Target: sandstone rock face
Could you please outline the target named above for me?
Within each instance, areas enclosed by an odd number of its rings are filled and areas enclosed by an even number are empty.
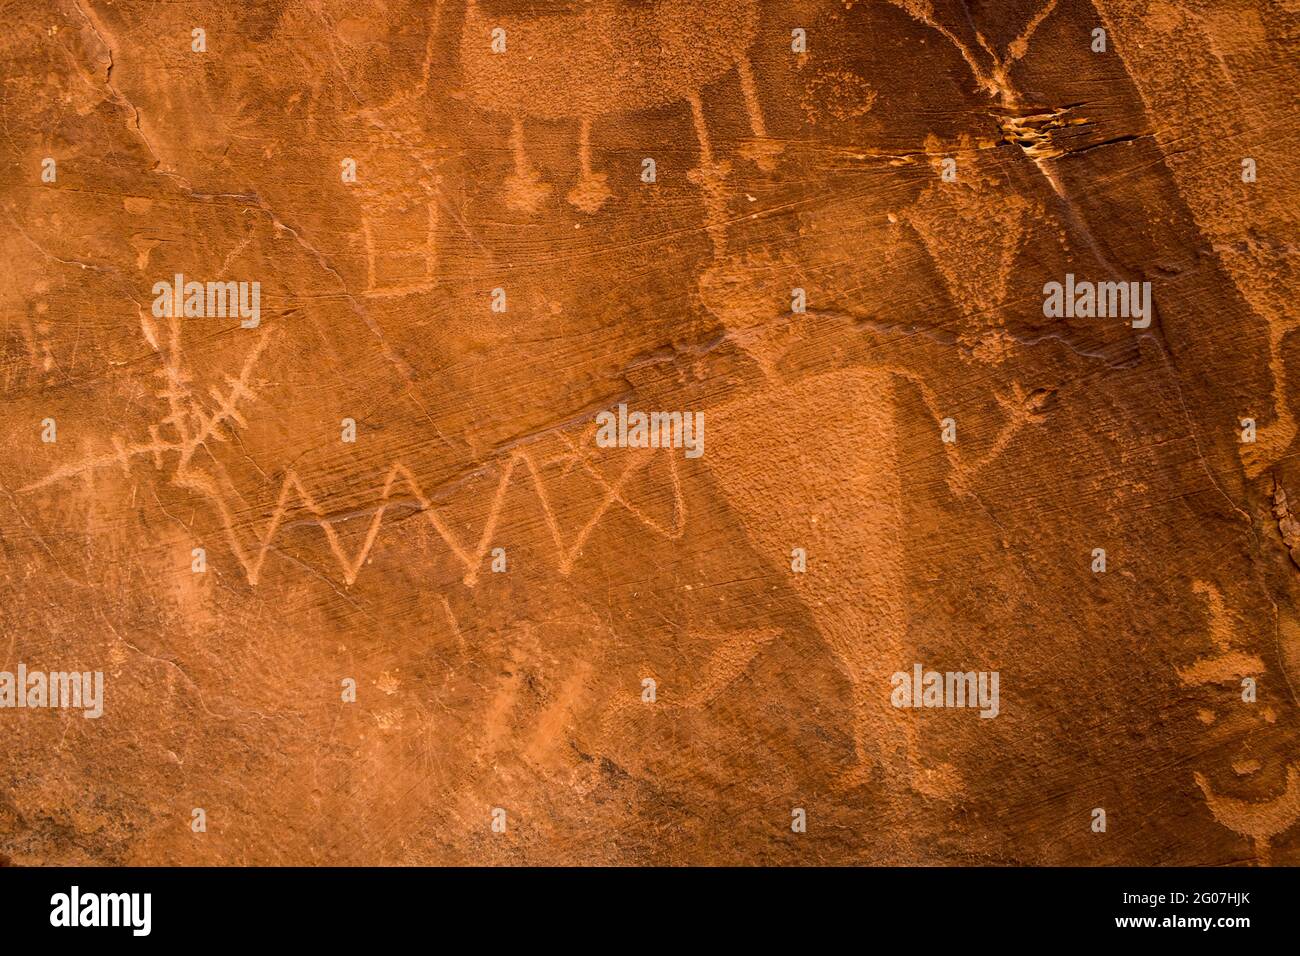
[[[0,859],[17,864],[1300,864],[1300,561],[1296,375],[1300,7],[1292,0],[893,0],[664,0],[189,3],[53,0],[9,17],[0,40],[3,376],[0,380]]]

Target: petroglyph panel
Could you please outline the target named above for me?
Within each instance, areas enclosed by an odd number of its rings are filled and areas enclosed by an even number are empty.
[[[1293,2],[666,0],[463,0],[159,5],[53,0],[10,18],[0,36],[0,390],[0,860],[24,864],[1300,864],[1300,656],[1295,267],[1300,11]],[[59,672],[102,676],[103,701],[71,705]],[[1065,312],[1047,308],[1050,283],[1072,290]]]

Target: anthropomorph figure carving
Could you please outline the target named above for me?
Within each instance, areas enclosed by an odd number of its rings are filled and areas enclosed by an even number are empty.
[[[592,125],[602,118],[682,104],[690,106],[699,145],[700,165],[696,177],[709,195],[726,173],[713,157],[701,99],[702,90],[733,70],[738,74],[754,138],[750,156],[766,164],[777,147],[769,143],[747,51],[756,34],[758,22],[757,0],[718,0],[709,4],[690,0],[653,0],[643,4],[622,0],[592,0],[576,11],[540,16],[493,15],[476,0],[468,0],[459,52],[467,97],[479,108],[511,117],[515,171],[507,183],[507,201],[517,209],[532,212],[539,208],[550,189],[529,161],[525,145],[525,119],[568,120],[577,124],[579,179],[566,198],[582,212],[596,212],[612,195],[606,174],[594,171],[591,156]]]

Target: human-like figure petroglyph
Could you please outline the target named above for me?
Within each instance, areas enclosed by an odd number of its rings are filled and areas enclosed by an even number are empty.
[[[938,17],[930,0],[890,0],[919,21],[932,28],[953,45],[963,58],[979,88],[996,101],[1004,142],[1017,144],[1055,193],[1062,216],[1097,259],[1118,276],[1120,270],[1113,265],[1077,211],[1073,198],[1069,195],[1053,161],[1064,153],[1052,139],[1053,130],[1080,122],[1080,118],[1068,116],[1069,110],[1045,110],[1032,106],[1012,81],[1012,68],[1028,54],[1032,37],[1057,8],[1057,0],[1047,0],[1025,23],[1019,35],[1000,50],[977,29],[974,34],[978,50],[951,29]]]
[[[580,178],[566,198],[584,212],[597,212],[612,195],[607,174],[594,170],[591,155],[591,128],[602,118],[679,104],[689,104],[699,147],[699,166],[692,176],[704,190],[711,231],[722,227],[720,189],[728,167],[714,158],[701,98],[707,86],[734,70],[738,76],[755,141],[750,154],[766,165],[777,147],[766,140],[767,133],[747,51],[757,32],[757,0],[722,0],[704,5],[693,0],[652,0],[643,4],[617,0],[590,0],[579,11],[532,17],[490,14],[475,0],[468,1],[459,53],[469,99],[482,109],[510,117],[515,170],[507,185],[507,201],[517,209],[536,212],[550,191],[526,155],[525,120],[566,120],[576,124]],[[492,49],[493,30],[503,31],[504,53]]]
[[[786,382],[780,359],[810,333],[811,323],[834,321],[810,302],[806,315],[782,314],[780,306],[806,269],[795,254],[783,249],[716,255],[697,285],[700,304],[720,321],[729,340],[753,359],[767,381],[761,397],[709,412],[723,434],[707,463],[762,551],[777,556],[823,527],[835,529],[835,545],[817,552],[817,574],[794,574],[792,587],[804,597],[818,629],[850,683],[853,702],[851,729],[856,762],[843,776],[846,785],[864,782],[876,771],[898,786],[932,797],[954,799],[964,786],[954,765],[925,756],[927,741],[916,716],[891,707],[879,689],[888,687],[888,676],[915,658],[908,637],[905,528],[897,420],[900,391],[913,389],[936,424],[946,415],[936,370],[945,362],[1003,363],[1014,347],[1000,314],[1015,262],[1035,208],[1032,202],[1010,193],[982,169],[976,147],[968,139],[945,151],[933,136],[925,144],[937,174],[920,198],[891,218],[886,256],[907,232],[915,232],[956,302],[979,302],[984,306],[963,323],[955,345],[935,345],[933,367],[916,368],[885,358],[825,376],[816,387],[843,397],[858,417],[846,429],[855,438],[851,447],[842,446],[847,423],[818,416],[811,382]],[[1001,456],[1021,430],[1042,422],[1049,392],[1013,380],[993,390],[1001,421],[976,452],[960,442],[940,444],[948,465],[946,480],[952,494],[968,499],[982,470]],[[806,509],[793,503],[773,508],[773,499],[785,483],[803,489],[815,506],[816,528],[802,526]],[[941,156],[959,155],[963,174],[957,183],[942,182],[937,171]],[[864,593],[846,602],[836,587],[852,579]],[[972,263],[971,247],[993,251]],[[818,448],[816,456],[801,455],[801,448]]]
[[[783,571],[792,544],[807,544],[811,571],[792,575],[792,582],[850,684],[852,715],[849,723],[856,761],[843,777],[847,785],[864,782],[876,768],[890,781],[929,796],[953,799],[963,786],[954,766],[924,757],[924,739],[916,714],[889,706],[889,675],[915,658],[908,636],[905,502],[901,482],[897,389],[918,384],[927,403],[935,399],[929,386],[907,369],[886,365],[846,369],[792,383],[771,384],[759,394],[709,411],[718,437],[705,462],[753,541]],[[1009,418],[985,454],[971,461],[949,445],[950,485],[955,495],[968,495],[978,471],[1001,452],[1017,430],[1041,418],[1032,396],[1023,389],[1003,404]],[[818,395],[829,392],[843,396],[854,417],[829,421],[819,414]],[[798,488],[802,497],[792,501],[785,490]],[[852,582],[853,598],[844,596],[845,582]]]
[[[1176,116],[1189,94],[1188,77],[1196,77],[1195,98],[1218,105],[1198,117],[1194,130],[1160,123],[1155,130],[1167,168],[1207,244],[1250,310],[1264,324],[1264,358],[1272,380],[1270,421],[1267,407],[1242,408],[1239,415],[1261,421],[1254,441],[1237,445],[1246,476],[1256,478],[1284,457],[1300,432],[1293,409],[1294,391],[1284,356],[1300,323],[1300,276],[1293,238],[1300,233],[1300,188],[1292,174],[1293,150],[1287,139],[1273,132],[1275,118],[1294,110],[1294,84],[1274,78],[1243,84],[1259,57],[1268,55],[1268,35],[1260,21],[1271,19],[1262,5],[1250,3],[1099,0],[1097,10],[1110,32],[1131,37],[1132,41],[1115,46],[1151,117]],[[1242,182],[1241,164],[1248,156],[1258,168],[1258,181]],[[1278,30],[1286,18],[1277,10]]]
[[[364,124],[365,138],[342,147],[349,155],[335,160],[352,164],[351,178],[342,180],[358,208],[358,230],[353,240],[361,246],[365,259],[364,297],[382,300],[429,292],[437,285],[439,258],[438,230],[446,213],[442,168],[436,157],[447,144],[434,136],[427,123],[427,98],[445,93],[434,72],[439,47],[446,0],[436,0],[428,6],[410,5],[409,16],[422,16],[427,33],[418,78],[392,71],[389,53],[378,48],[378,23],[347,3],[336,0],[291,0],[280,19],[282,29],[293,30],[300,21],[326,23],[321,61],[346,92],[341,104],[334,103],[320,83],[306,98],[306,123],[315,135],[323,135],[316,122],[322,115],[349,124]],[[388,77],[389,83],[376,83],[376,76]],[[337,166],[331,178],[340,178]]]
[[[1268,865],[1271,858],[1271,840],[1300,821],[1300,762],[1286,766],[1286,784],[1283,792],[1275,797],[1261,800],[1248,800],[1230,797],[1216,791],[1204,773],[1196,771],[1193,775],[1215,819],[1224,826],[1251,839],[1257,857],[1262,865]],[[1200,659],[1176,671],[1184,686],[1228,685],[1237,701],[1239,682],[1243,677],[1261,675],[1265,668],[1262,659],[1239,648],[1236,621],[1226,605],[1221,591],[1212,584],[1196,580],[1192,589],[1205,599],[1208,607],[1210,639],[1217,653],[1212,657]],[[1252,773],[1260,769],[1256,762],[1250,765]]]

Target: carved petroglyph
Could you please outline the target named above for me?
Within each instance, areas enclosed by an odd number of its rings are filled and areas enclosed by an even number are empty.
[[[977,42],[992,62],[987,65],[983,63],[973,48],[959,37],[938,18],[930,0],[890,0],[897,6],[907,11],[910,15],[938,32],[956,47],[969,67],[980,88],[990,95],[1000,97],[1006,107],[1018,106],[1019,98],[1010,82],[1009,76],[1011,68],[1028,53],[1030,40],[1041,25],[1056,10],[1057,0],[1049,0],[1036,10],[1017,37],[1008,44],[1004,52],[1000,52],[977,30],[975,34]]]
[[[583,117],[580,122],[579,139],[579,158],[581,174],[580,179],[567,196],[571,204],[585,213],[592,214],[598,211],[613,194],[607,184],[607,175],[594,172],[592,167],[590,139],[591,135],[591,118]],[[517,155],[523,154],[522,137],[521,132]]]
[[[926,758],[915,715],[891,707],[877,689],[887,686],[894,662],[913,659],[907,648],[902,494],[897,450],[896,383],[901,380],[913,385],[936,422],[941,418],[941,402],[925,376],[909,368],[884,364],[839,372],[794,384],[782,384],[777,364],[784,351],[805,332],[809,316],[792,315],[775,322],[772,304],[786,295],[798,270],[792,256],[764,251],[718,258],[699,280],[700,302],[723,322],[728,338],[756,360],[771,388],[759,400],[739,402],[710,413],[726,437],[724,447],[712,449],[709,463],[732,508],[740,513],[747,532],[765,554],[784,554],[786,542],[807,540],[811,529],[801,524],[802,508],[787,514],[770,504],[784,482],[806,490],[816,528],[836,529],[834,547],[817,550],[820,573],[794,575],[794,583],[853,689],[852,735],[857,763],[841,779],[847,787],[868,780],[874,767],[918,793],[950,800],[963,790],[959,773],[949,762]],[[954,495],[968,495],[979,472],[1004,452],[1019,429],[1042,422],[1047,393],[1012,382],[994,396],[1006,417],[984,452],[972,458],[956,444],[942,444],[949,466],[947,481]],[[849,426],[817,417],[814,390],[845,396],[863,419]],[[848,606],[835,597],[835,583],[849,576],[863,582],[867,597]],[[871,553],[871,571],[865,578],[854,562]],[[818,448],[815,458],[792,454],[798,447]],[[852,449],[841,448],[846,433],[855,436]]]
[[[686,507],[673,449],[631,451],[627,463],[612,481],[592,459],[594,424],[578,439],[561,433],[566,450],[543,459],[527,446],[513,450],[504,461],[480,539],[472,544],[465,544],[426,495],[412,471],[399,460],[390,464],[365,535],[355,555],[349,556],[337,527],[344,519],[332,519],[292,467],[284,473],[270,519],[251,545],[242,538],[240,529],[248,523],[238,518],[242,496],[217,458],[206,455],[207,467],[196,464],[195,455],[211,441],[225,442],[237,427],[248,427],[240,407],[258,397],[252,372],[274,334],[265,328],[250,348],[238,376],[226,376],[227,391],[210,386],[208,395],[216,405],[209,408],[196,392],[192,374],[183,361],[180,319],[169,318],[165,338],[150,317],[141,312],[141,333],[160,358],[163,366],[156,374],[165,381],[158,396],[167,403],[168,413],[149,429],[149,441],[130,441],[118,434],[111,441],[112,450],[58,469],[18,490],[28,494],[72,478],[87,478],[99,468],[117,466],[129,477],[134,460],[147,456],[158,471],[171,464],[170,483],[202,495],[217,515],[225,541],[252,586],[258,583],[278,533],[300,506],[321,530],[346,584],[353,584],[372,550],[389,506],[413,500],[463,569],[465,584],[474,586],[500,527],[506,493],[518,471],[529,478],[557,553],[558,572],[568,575],[590,536],[608,511],[618,505],[653,533],[675,540],[685,531]],[[546,469],[559,466],[565,472],[580,467],[601,492],[593,512],[569,542],[561,527],[546,484]],[[628,484],[659,455],[666,455],[673,505],[673,524],[664,524],[632,501]],[[395,494],[404,489],[411,497],[394,501]]]
[[[967,309],[967,322],[963,323],[960,342],[973,349],[1006,324],[1001,310],[1018,253],[1035,210],[1033,204],[1010,190],[1002,189],[982,169],[978,153],[967,136],[949,151],[943,148],[937,137],[929,136],[925,146],[936,178],[901,217],[917,231],[929,256],[951,294],[954,307]],[[942,157],[955,156],[961,173],[956,182],[944,183],[939,176]],[[992,254],[971,256],[972,249],[988,250]]]
[[[1067,192],[1053,160],[1063,153],[1052,141],[1052,132],[1061,126],[1086,122],[1080,117],[1061,118],[1068,110],[1044,110],[1027,103],[1012,81],[1012,68],[1028,53],[1030,41],[1039,28],[1057,8],[1057,0],[1049,0],[1032,15],[1016,38],[1001,52],[979,31],[975,31],[976,42],[988,60],[987,64],[975,49],[945,25],[936,15],[932,3],[927,0],[890,0],[941,35],[958,50],[980,89],[997,100],[998,106],[994,114],[1002,127],[1004,142],[1017,144],[1054,192],[1063,218],[1075,227],[1075,232],[1099,261],[1116,274],[1120,272],[1109,260],[1077,212],[1076,205]]]
[[[546,486],[545,470],[553,465],[572,466],[574,452],[540,460],[530,451],[522,449],[512,452],[503,465],[481,536],[472,546],[464,543],[430,500],[411,471],[399,461],[390,466],[363,541],[354,556],[349,558],[335,524],[292,469],[286,473],[272,514],[253,551],[237,538],[228,510],[222,509],[227,542],[245,570],[250,585],[258,583],[264,562],[277,533],[291,513],[291,494],[312,517],[311,521],[320,527],[346,584],[353,584],[374,546],[389,506],[408,499],[394,500],[394,493],[401,483],[464,570],[464,584],[475,586],[499,530],[506,493],[518,469],[529,477],[557,554],[559,574],[569,575],[594,529],[614,505],[618,504],[650,530],[674,539],[684,532],[685,505],[680,496],[675,462],[670,462],[678,523],[667,528],[628,501],[626,487],[632,477],[646,467],[654,453],[638,454],[612,482],[584,457],[580,464],[604,491],[594,510],[570,542],[566,541]]]
[[[247,351],[238,376],[226,375],[226,392],[215,386],[209,386],[206,397],[216,403],[211,406],[195,390],[193,376],[184,362],[179,317],[167,318],[166,337],[162,336],[154,320],[140,310],[141,331],[146,341],[159,356],[162,367],[154,374],[163,380],[162,389],[155,395],[167,403],[167,414],[149,428],[150,440],[129,441],[119,433],[110,440],[113,452],[89,456],[80,462],[60,468],[18,490],[32,492],[70,478],[84,478],[97,469],[116,465],[128,476],[135,459],[148,456],[157,470],[163,468],[171,454],[175,454],[174,476],[181,480],[196,479],[195,455],[211,441],[222,442],[230,440],[225,430],[247,425],[239,406],[257,399],[256,383],[251,379],[254,368],[274,335],[269,327],[260,331]],[[176,437],[164,437],[163,429],[170,429]],[[217,484],[228,484],[228,479],[217,479]]]
[[[459,47],[469,100],[486,111],[510,116],[515,171],[507,183],[506,201],[519,211],[537,212],[551,191],[526,156],[524,119],[567,120],[577,124],[579,178],[566,199],[582,212],[596,213],[611,196],[606,174],[594,171],[590,152],[593,123],[602,118],[688,103],[701,152],[696,181],[704,191],[712,236],[725,219],[718,194],[727,169],[714,163],[701,101],[702,91],[734,69],[754,137],[745,155],[768,170],[780,147],[768,139],[757,88],[747,53],[757,31],[758,13],[756,0],[726,0],[702,5],[691,0],[651,0],[635,4],[621,0],[593,0],[576,11],[537,16],[493,16],[469,0]],[[505,52],[493,52],[490,37],[499,28],[507,39]]]
[[[809,124],[815,127],[829,118],[839,122],[844,122],[864,116],[872,110],[879,95],[865,79],[856,73],[841,69],[825,71],[810,79],[805,88],[800,105]]]
[[[1225,683],[1239,685],[1241,677],[1257,675],[1264,670],[1264,663],[1259,657],[1236,648],[1236,623],[1227,608],[1220,590],[1207,582],[1196,581],[1192,589],[1206,600],[1209,610],[1210,637],[1217,653],[1214,657],[1201,658],[1189,665],[1176,669],[1180,680],[1185,686]]]
[[[1,649],[99,656],[118,673],[111,735],[27,720],[1,763],[0,852],[20,861],[358,863],[1188,863],[1285,862],[1296,856],[1300,799],[1293,739],[1300,629],[1288,605],[1300,548],[1287,456],[1294,452],[1295,295],[1287,92],[1296,0],[1259,12],[1251,0],[1026,0],[1014,5],[836,0],[404,0],[361,8],[344,0],[291,0],[269,7],[134,10],[100,0],[69,1],[11,22],[4,132],[16,160],[1,205],[11,269],[0,286],[10,458],[0,469]],[[1164,290],[1162,321],[1140,336],[1121,323],[1042,323],[1037,291],[1099,250]],[[130,311],[155,274],[214,278],[232,269],[267,288],[267,322],[256,330]],[[579,419],[609,404],[703,410],[710,423],[707,455],[601,448]],[[890,706],[891,675],[916,663],[1004,673],[1008,705],[997,719]],[[236,826],[196,839],[165,816],[196,801]],[[1087,52],[1090,30],[1118,19],[1106,57]],[[1110,813],[1111,835],[1087,833],[1082,808]],[[208,26],[206,55],[188,53],[189,18]],[[1263,425],[1255,446],[1235,444],[1243,416]],[[45,155],[58,156],[58,181],[39,179]],[[44,418],[58,418],[58,443],[40,441]],[[51,752],[68,773],[41,773]],[[499,805],[510,832],[487,825]]]
[[[1300,764],[1290,764],[1286,771],[1286,784],[1282,793],[1275,798],[1258,801],[1243,800],[1216,793],[1203,773],[1195,772],[1194,778],[1205,797],[1207,805],[1218,823],[1252,840],[1255,853],[1261,865],[1267,866],[1271,861],[1271,841],[1294,825],[1300,818]]]
[[[1240,64],[1268,49],[1258,10],[1251,4],[1152,2],[1149,7],[1115,0],[1101,0],[1096,6],[1107,29],[1135,38],[1116,47],[1151,117],[1176,117],[1190,97],[1219,106],[1199,117],[1194,128],[1162,123],[1154,131],[1168,169],[1195,222],[1249,308],[1263,325],[1272,385],[1273,421],[1260,425],[1254,442],[1241,444],[1237,450],[1248,476],[1257,477],[1282,458],[1295,441],[1298,432],[1284,354],[1287,339],[1300,325],[1300,269],[1289,241],[1300,232],[1300,188],[1291,174],[1292,150],[1286,138],[1273,134],[1276,118],[1294,109],[1287,83],[1261,81],[1242,91]],[[1268,183],[1242,183],[1239,173],[1242,156],[1253,157]],[[1197,78],[1190,90],[1187,77]]]
[[[1270,863],[1271,840],[1291,827],[1300,817],[1300,764],[1291,764],[1286,767],[1286,785],[1284,791],[1274,799],[1244,800],[1216,793],[1205,774],[1197,770],[1193,775],[1214,818],[1224,826],[1252,840],[1256,856],[1262,866]],[[1228,608],[1220,590],[1212,584],[1196,580],[1192,589],[1206,600],[1209,612],[1209,636],[1217,652],[1215,656],[1199,659],[1188,666],[1177,668],[1178,678],[1185,686],[1226,685],[1235,702],[1240,702],[1240,682],[1243,677],[1261,675],[1266,668],[1262,659],[1239,648],[1238,622]],[[1258,761],[1240,764],[1246,776],[1256,774],[1261,768]]]
[[[557,554],[557,569],[562,576],[570,573],[593,531],[612,507],[619,505],[651,531],[669,538],[679,537],[684,531],[685,506],[677,480],[677,462],[667,462],[673,478],[675,524],[666,527],[629,501],[626,487],[632,477],[644,469],[655,452],[640,453],[611,481],[586,459],[580,463],[603,492],[592,513],[569,542],[561,528],[547,488],[544,470],[555,465],[572,465],[573,453],[541,460],[527,450],[515,450],[504,463],[481,536],[471,545],[463,542],[427,496],[413,473],[401,461],[390,465],[363,540],[354,556],[348,555],[337,527],[344,519],[332,520],[292,468],[285,473],[270,518],[252,546],[241,540],[235,510],[230,501],[232,491],[211,476],[190,470],[188,459],[183,457],[171,479],[175,484],[204,493],[219,516],[226,543],[244,571],[249,584],[257,585],[279,530],[293,517],[296,505],[311,515],[306,520],[320,527],[346,584],[353,584],[372,551],[389,506],[413,500],[464,570],[464,583],[475,585],[501,524],[504,499],[517,470],[528,475]],[[32,490],[90,469],[116,463],[126,468],[133,455],[178,450],[175,443],[161,441],[144,445],[123,446],[116,455],[98,458],[53,474],[23,490]],[[239,422],[236,410],[228,409],[225,416]],[[403,489],[410,497],[395,497]]]
[[[775,557],[788,554],[790,541],[807,542],[819,570],[793,576],[793,582],[850,684],[852,714],[850,726],[857,763],[844,778],[846,785],[863,780],[877,767],[889,778],[923,793],[951,797],[962,787],[953,767],[924,757],[914,712],[891,707],[888,698],[889,676],[916,655],[907,646],[903,499],[899,474],[892,374],[885,370],[851,369],[771,389],[759,397],[737,401],[709,413],[722,437],[710,451],[709,468],[759,551]],[[851,422],[822,420],[815,395],[829,390],[847,397],[857,416]],[[799,487],[805,494],[806,509],[772,507],[783,486]],[[858,600],[841,601],[837,587],[849,578],[862,583]],[[860,566],[866,555],[872,555],[869,574]]]
[[[388,298],[427,292],[433,288],[438,278],[437,232],[440,218],[437,180],[426,173],[415,180],[413,190],[395,194],[388,191],[387,183],[409,179],[409,173],[396,170],[385,176],[381,168],[381,155],[371,154],[356,188],[361,197],[360,233],[366,256],[366,283],[364,294],[369,297]]]
[[[782,631],[772,628],[755,628],[717,635],[712,633],[701,635],[709,644],[716,644],[708,659],[680,694],[648,665],[643,665],[638,672],[654,680],[664,691],[656,694],[655,706],[664,710],[696,710],[706,708],[720,698],[742,679],[745,672],[768,646],[782,636]],[[602,721],[623,725],[632,717],[644,712],[646,704],[641,697],[629,694],[615,697],[602,715]]]
[[[778,379],[777,364],[785,350],[804,333],[808,324],[806,316],[795,314],[777,320],[776,304],[788,299],[800,273],[798,261],[788,250],[763,250],[723,256],[715,259],[699,278],[697,292],[700,304],[719,320],[733,342],[753,358],[768,380]]]

